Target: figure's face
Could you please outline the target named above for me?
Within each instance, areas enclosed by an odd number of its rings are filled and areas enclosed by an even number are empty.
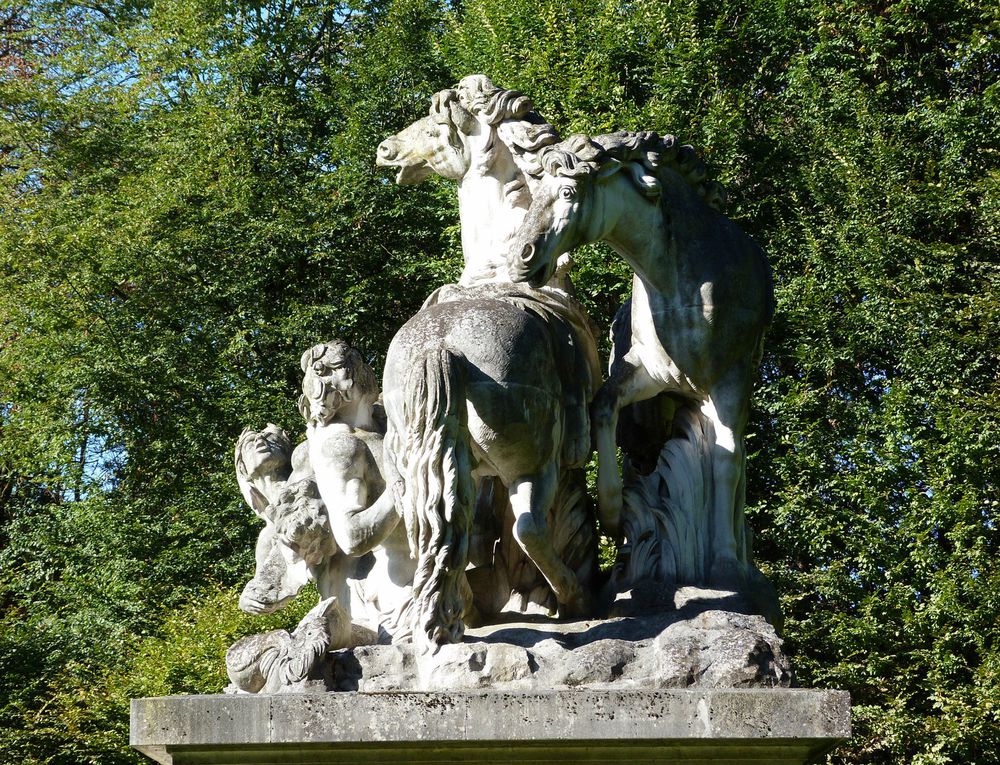
[[[311,417],[323,423],[329,422],[345,404],[354,401],[354,375],[349,361],[343,358],[325,356],[313,362],[306,372],[303,381],[302,389],[309,402]]]
[[[273,434],[261,432],[251,434],[242,442],[240,454],[249,477],[262,477],[279,471],[288,461],[288,457],[282,444]]]
[[[582,206],[588,185],[587,176],[572,178],[546,174],[534,185],[532,202],[525,218],[512,243],[510,254],[510,276],[512,281],[528,282],[534,286],[540,286],[546,283],[554,273],[559,256],[581,244],[579,233]]]

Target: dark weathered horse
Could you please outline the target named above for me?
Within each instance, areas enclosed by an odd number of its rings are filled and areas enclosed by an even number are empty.
[[[464,611],[470,598],[466,578],[476,479],[496,475],[508,490],[514,537],[548,582],[562,607],[572,610],[580,608],[581,590],[576,574],[562,561],[554,548],[546,520],[557,493],[563,433],[563,392],[551,339],[543,320],[502,300],[442,302],[422,310],[402,327],[390,344],[384,372],[383,396],[387,417],[385,464],[387,483],[395,489],[413,551],[419,556],[413,586],[415,639],[429,645],[460,641],[464,628]]]
[[[709,577],[714,583],[740,586],[748,575],[742,544],[745,467],[744,435],[747,421],[752,374],[761,357],[763,337],[773,315],[774,301],[770,270],[761,249],[732,222],[706,201],[722,188],[703,182],[704,170],[690,146],[678,147],[672,135],[661,139],[653,133],[621,133],[593,138],[577,136],[542,150],[541,161],[544,171],[532,187],[533,200],[521,230],[511,243],[511,278],[541,285],[552,275],[558,256],[589,242],[607,241],[635,271],[631,307],[631,342],[627,353],[614,359],[608,380],[596,396],[591,410],[599,457],[599,516],[612,531],[618,527],[623,491],[617,465],[615,436],[618,413],[623,406],[666,392],[699,408],[709,436],[711,498],[709,505],[712,558]]]

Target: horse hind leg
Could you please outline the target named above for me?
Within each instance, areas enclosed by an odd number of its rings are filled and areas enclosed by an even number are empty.
[[[546,517],[555,499],[558,486],[558,474],[556,462],[552,461],[540,474],[518,478],[510,483],[509,491],[511,508],[514,515],[513,533],[517,542],[538,568],[556,595],[561,615],[576,615],[585,612],[585,595],[576,576],[559,557],[552,543]]]

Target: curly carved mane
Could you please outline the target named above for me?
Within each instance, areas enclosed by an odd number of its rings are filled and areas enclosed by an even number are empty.
[[[560,137],[554,126],[549,123],[535,110],[531,99],[519,92],[498,87],[485,75],[471,75],[462,79],[454,90],[441,93],[454,93],[459,104],[472,115],[483,119],[496,130],[496,135],[510,151],[518,167],[528,175],[537,176],[541,171],[539,152],[544,148],[559,143]]]
[[[726,205],[728,194],[719,182],[706,180],[707,171],[704,163],[691,145],[680,145],[674,135],[661,136],[651,131],[620,131],[614,133],[596,136],[577,134],[558,144],[546,146],[540,153],[542,170],[547,174],[574,177],[595,172],[611,160],[628,164],[632,179],[639,190],[647,196],[656,197],[660,192],[659,169],[666,167],[677,173],[713,208],[722,210]]]

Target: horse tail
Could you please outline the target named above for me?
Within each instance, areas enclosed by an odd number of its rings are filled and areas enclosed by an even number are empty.
[[[433,645],[460,641],[464,632],[464,613],[469,594],[465,571],[468,560],[474,501],[474,488],[471,473],[471,459],[465,411],[466,388],[462,365],[464,357],[448,350],[425,351],[416,361],[403,382],[402,421],[405,431],[393,449],[402,482],[402,491],[398,498],[412,554],[417,560],[412,592],[413,603],[412,622],[414,636]]]

